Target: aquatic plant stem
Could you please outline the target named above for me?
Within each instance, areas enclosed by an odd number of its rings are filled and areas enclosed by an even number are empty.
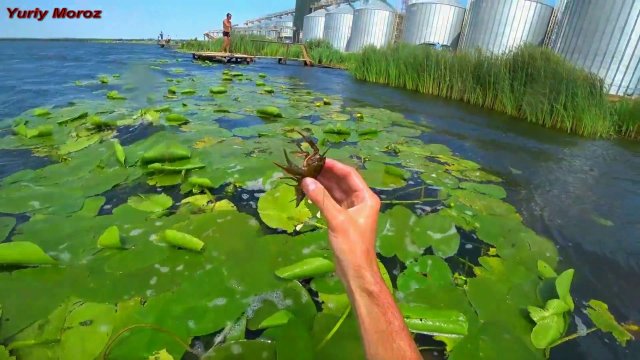
[[[549,346],[549,349],[553,347],[557,346],[565,342],[569,341],[578,337],[586,336],[588,334],[597,330],[599,328],[595,327],[590,329],[589,329],[585,332],[583,334],[577,333],[572,334],[562,338],[558,340]]]
[[[155,330],[163,333],[167,335],[173,339],[183,347],[187,351],[197,356],[201,355],[191,349],[190,346],[177,336],[177,335],[170,331],[161,327],[151,324],[134,324],[123,329],[119,331],[116,335],[111,338],[105,347],[102,353],[101,359],[104,360],[108,359],[109,354],[113,346],[121,336],[130,331],[134,329],[143,328]]]
[[[422,203],[426,201],[435,201],[440,199],[430,198],[422,198],[424,199],[412,200],[382,200],[381,203],[396,204],[413,204]]]
[[[349,305],[345,310],[340,318],[336,324],[323,340],[323,341],[318,345],[317,350],[321,349],[335,334],[338,330],[350,312],[351,310],[351,305]]]

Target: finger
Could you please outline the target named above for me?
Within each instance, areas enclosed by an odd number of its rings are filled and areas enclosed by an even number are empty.
[[[340,183],[342,188],[345,193],[352,193],[358,191],[369,190],[368,186],[362,177],[355,168],[346,165],[332,159],[327,159],[324,167],[322,173],[327,172],[336,180],[342,180],[337,183]]]
[[[302,188],[307,196],[320,210],[329,223],[336,220],[341,217],[344,210],[340,205],[338,205],[324,187],[323,185],[313,178],[304,178],[302,184]]]

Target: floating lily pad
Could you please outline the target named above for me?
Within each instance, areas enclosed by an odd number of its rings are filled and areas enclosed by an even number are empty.
[[[122,248],[122,244],[121,242],[119,230],[117,226],[111,226],[106,229],[104,233],[98,238],[98,244],[97,242],[98,247],[105,248],[111,248],[113,249]]]
[[[276,275],[282,278],[291,280],[296,279],[304,279],[326,274],[334,271],[335,269],[333,262],[323,258],[309,258],[296,263],[276,270]]]
[[[612,334],[621,345],[626,346],[627,341],[633,340],[633,336],[622,326],[618,323],[614,317],[609,311],[608,306],[603,302],[596,300],[590,300],[588,303],[589,307],[586,311],[588,316],[598,329]]]
[[[112,100],[126,100],[126,97],[120,94],[118,91],[114,90],[109,92],[106,94],[107,99]]]
[[[481,184],[475,183],[463,182],[459,184],[460,188],[476,191],[476,192],[494,197],[498,199],[502,199],[506,197],[506,191],[501,187],[497,185],[489,184]]]
[[[0,243],[0,265],[46,265],[55,264],[56,262],[39,247],[31,242],[21,241],[12,241],[14,242]]]
[[[277,107],[271,106],[266,106],[256,110],[256,111],[259,116],[270,117],[274,117],[278,118],[283,116],[281,112]]]
[[[311,213],[303,202],[296,207],[295,199],[296,197],[294,189],[286,184],[282,184],[266,192],[258,201],[258,211],[262,220],[269,226],[273,228],[279,228],[289,232],[293,232],[297,225],[301,225],[311,217]]]
[[[185,116],[180,114],[172,113],[167,115],[166,114],[165,120],[166,118],[167,123],[174,125],[180,125],[184,124],[189,123],[189,119]]]
[[[210,93],[213,94],[223,94],[227,93],[227,89],[224,87],[219,86],[217,87],[211,87],[209,90]]]
[[[162,194],[146,194],[144,195],[137,195],[133,196],[128,199],[127,203],[134,208],[142,211],[151,212],[157,212],[162,211],[168,208],[173,204],[173,200],[168,195]]]
[[[165,241],[170,244],[177,247],[186,249],[198,252],[203,250],[204,245],[203,241],[191,235],[177,231],[169,229],[167,229],[164,234]]]

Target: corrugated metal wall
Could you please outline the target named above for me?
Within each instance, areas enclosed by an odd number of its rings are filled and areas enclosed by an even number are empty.
[[[396,18],[396,12],[391,6],[381,1],[375,0],[371,0],[363,5],[363,7],[356,9],[354,13],[353,24],[351,35],[347,44],[346,50],[350,52],[357,52],[368,46],[382,47],[392,43],[394,33]]]
[[[325,9],[320,9],[304,17],[304,22],[302,36],[302,40],[305,41],[318,39],[322,39],[323,37],[325,22],[325,16],[327,12]]]
[[[353,18],[353,8],[347,4],[343,4],[337,8],[330,11],[325,15],[325,24],[323,38],[329,42],[336,49],[344,52],[351,33]]]
[[[479,48],[492,53],[503,53],[525,43],[537,45],[543,45],[553,10],[552,6],[538,1],[528,0],[475,0],[470,3],[467,27],[463,37],[462,48],[467,49]]]
[[[640,0],[569,0],[555,32],[553,48],[569,61],[594,73],[603,78],[610,94],[619,95],[640,95]]]
[[[318,0],[296,0],[295,13],[293,22],[295,30],[294,31],[294,39],[293,37],[294,42],[298,42],[300,39],[300,31],[303,27],[304,16],[311,13],[311,6]]]
[[[432,1],[422,1],[414,2],[407,7],[404,23],[404,28],[402,41],[413,44],[441,44],[454,48],[457,46],[461,33],[466,10],[461,4],[456,1],[446,0],[436,0]]]

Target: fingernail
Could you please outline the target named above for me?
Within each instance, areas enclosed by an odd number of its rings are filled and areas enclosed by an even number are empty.
[[[304,178],[302,184],[303,190],[305,190],[305,192],[311,192],[315,190],[317,188],[318,184],[316,180],[312,178],[306,177],[308,178]]]

